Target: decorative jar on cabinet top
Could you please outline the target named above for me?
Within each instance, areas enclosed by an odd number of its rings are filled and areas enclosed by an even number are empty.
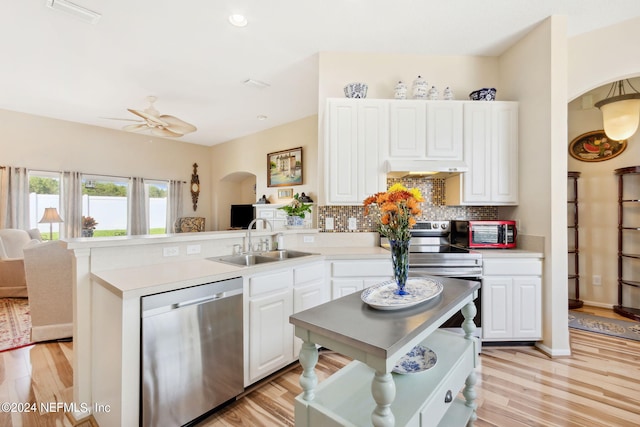
[[[397,99],[406,99],[407,90],[407,86],[401,81],[399,81],[397,85],[395,87],[394,98]]]
[[[426,80],[425,80],[419,75],[413,82],[412,90],[414,99],[426,99],[428,92],[428,84]]]

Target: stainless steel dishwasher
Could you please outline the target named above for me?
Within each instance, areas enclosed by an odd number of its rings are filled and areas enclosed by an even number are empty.
[[[243,353],[242,278],[235,278],[148,296],[141,298],[141,409],[140,422],[142,426],[183,426],[243,392]]]

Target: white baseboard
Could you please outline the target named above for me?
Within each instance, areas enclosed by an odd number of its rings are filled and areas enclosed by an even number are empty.
[[[538,341],[535,345],[538,349],[548,356],[553,358],[554,357],[567,357],[571,356],[571,350],[570,348],[566,349],[552,349]]]
[[[613,309],[614,304],[609,304],[605,303],[590,301],[583,300],[583,305],[609,309]]]

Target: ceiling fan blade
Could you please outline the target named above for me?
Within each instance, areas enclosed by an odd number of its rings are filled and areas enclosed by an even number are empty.
[[[184,133],[182,134],[193,132],[197,130],[195,126],[180,119],[176,117],[169,115],[160,115],[159,118],[169,124],[165,128],[179,132]]]
[[[132,109],[128,109],[128,111],[143,118],[148,121],[149,124],[153,126],[161,126],[166,127],[168,123],[166,123],[159,118],[149,114],[143,111]]]
[[[184,135],[181,133],[175,132],[165,128],[154,127],[150,127],[151,131],[154,135],[158,136],[167,137],[180,137]]]
[[[135,124],[124,126],[122,129],[126,131],[133,132],[138,132],[143,131],[149,129],[149,127],[146,123],[142,123],[140,124]]]

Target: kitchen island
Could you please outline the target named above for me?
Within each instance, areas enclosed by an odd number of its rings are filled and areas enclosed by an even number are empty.
[[[361,426],[366,425],[383,426],[472,425],[475,418],[475,368],[477,364],[478,344],[473,334],[475,327],[473,321],[476,311],[473,302],[480,287],[478,282],[444,278],[436,278],[442,281],[444,290],[438,297],[419,305],[400,310],[387,311],[374,309],[363,303],[358,292],[290,316],[290,321],[295,327],[295,335],[304,341],[299,358],[304,371],[299,379],[304,392],[295,401],[295,426]],[[438,359],[435,366],[423,372],[403,375],[391,374],[396,362],[419,343],[435,351]],[[318,359],[318,345],[338,352],[355,360],[319,385],[314,370]],[[443,322],[462,308],[465,336],[437,329]],[[464,387],[464,400],[456,398],[458,391]]]

